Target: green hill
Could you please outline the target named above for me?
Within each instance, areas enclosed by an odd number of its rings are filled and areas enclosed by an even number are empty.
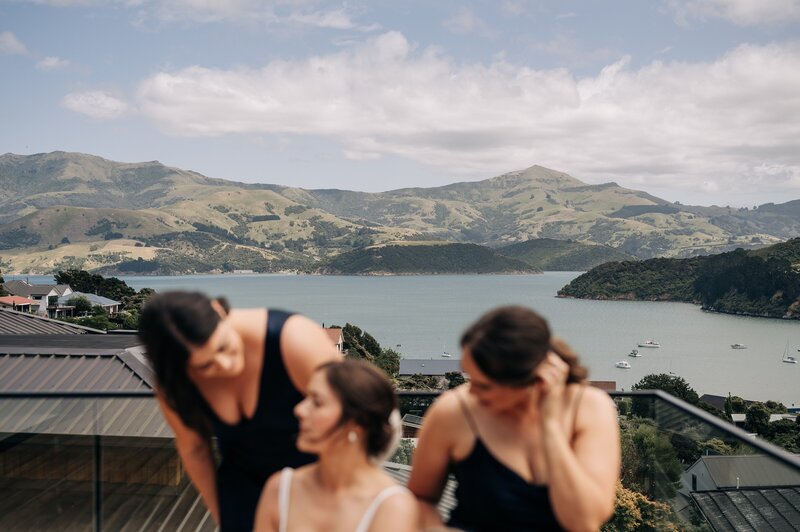
[[[405,244],[365,248],[342,254],[330,259],[317,272],[328,274],[357,275],[449,274],[523,273],[541,273],[541,271],[517,260],[505,257],[486,247],[470,244],[425,244],[421,245]]]
[[[644,300],[682,301],[700,304],[707,310],[728,313],[768,317],[800,319],[800,237],[756,251],[740,249],[722,254],[684,259],[653,259],[642,261],[603,264],[578,277],[559,291],[558,296],[591,299]]]
[[[503,255],[520,260],[536,268],[547,271],[585,271],[607,262],[637,260],[636,257],[607,246],[551,239],[535,239],[511,245],[496,250]]]

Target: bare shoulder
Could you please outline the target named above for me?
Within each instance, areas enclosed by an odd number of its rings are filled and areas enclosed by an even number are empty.
[[[459,394],[466,395],[466,385],[462,385],[457,388],[442,393],[427,410],[425,416],[425,420],[434,419],[441,421],[452,420],[455,414],[462,412],[462,407],[461,402],[465,400],[464,397],[459,398]]]
[[[305,316],[298,314],[294,314],[287,319],[280,337],[280,345],[284,361],[291,379],[297,388],[304,393],[309,379],[317,367],[327,362],[341,359],[341,355],[320,325]]]
[[[256,511],[255,520],[255,532],[274,530],[278,517],[278,505],[280,482],[283,472],[279,471],[269,477],[265,486],[261,493]]]
[[[605,425],[609,423],[616,425],[617,410],[615,405],[609,394],[600,389],[590,385],[583,385],[584,387],[578,408],[578,424],[583,427],[597,425]]]
[[[418,502],[412,493],[405,489],[398,491],[387,498],[380,504],[374,519],[369,530],[417,531],[419,519],[418,512]]]

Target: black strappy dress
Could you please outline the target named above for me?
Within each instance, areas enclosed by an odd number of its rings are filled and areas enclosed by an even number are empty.
[[[316,457],[297,451],[296,442],[299,426],[293,412],[295,405],[303,399],[303,395],[292,383],[285,367],[280,347],[280,337],[284,324],[292,314],[277,310],[269,310],[268,315],[264,358],[256,408],[252,418],[242,418],[239,423],[233,425],[223,422],[205,401],[201,401],[211,421],[221,454],[221,462],[218,467],[216,479],[220,514],[220,531],[225,532],[252,531],[256,507],[263,487],[269,476],[285,467],[296,468],[314,461]]]
[[[495,457],[483,443],[474,420],[462,397],[458,396],[463,412],[476,439],[473,449],[467,457],[450,465],[457,482],[455,494],[457,505],[451,512],[448,526],[472,532],[502,531],[506,532],[539,531],[559,531],[564,530],[558,522],[551,506],[547,485],[530,483]]]

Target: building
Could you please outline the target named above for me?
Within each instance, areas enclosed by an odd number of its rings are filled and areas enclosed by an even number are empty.
[[[0,307],[7,308],[23,312],[31,313],[37,311],[40,305],[38,301],[21,296],[10,296],[0,297]]]
[[[50,314],[49,308],[57,308],[57,301],[59,297],[71,294],[73,291],[69,285],[59,284],[39,284],[33,285],[21,280],[12,280],[4,283],[6,290],[12,295],[25,297],[35,301],[39,304],[38,313],[43,315]]]
[[[74,305],[70,305],[70,301],[74,298],[85,298],[94,306],[96,305],[102,307],[111,318],[119,312],[121,306],[120,302],[95,294],[74,291],[67,295],[60,296],[58,299],[58,308],[63,309],[74,309]]]
[[[6,308],[0,307],[0,335],[48,335],[53,334],[57,335],[78,334],[106,334],[106,331],[100,330],[85,326],[68,323],[43,317],[37,314],[33,314],[11,310]]]
[[[332,327],[328,328],[323,329],[328,336],[336,347],[341,354],[344,350],[344,341],[343,336],[342,329],[338,327]]]

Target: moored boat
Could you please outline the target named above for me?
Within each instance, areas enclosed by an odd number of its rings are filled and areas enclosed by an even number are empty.
[[[618,361],[614,366],[620,369],[631,369],[631,365],[626,361]]]
[[[654,339],[650,339],[638,344],[638,347],[651,348],[659,348],[661,347],[660,343],[654,340]]]

